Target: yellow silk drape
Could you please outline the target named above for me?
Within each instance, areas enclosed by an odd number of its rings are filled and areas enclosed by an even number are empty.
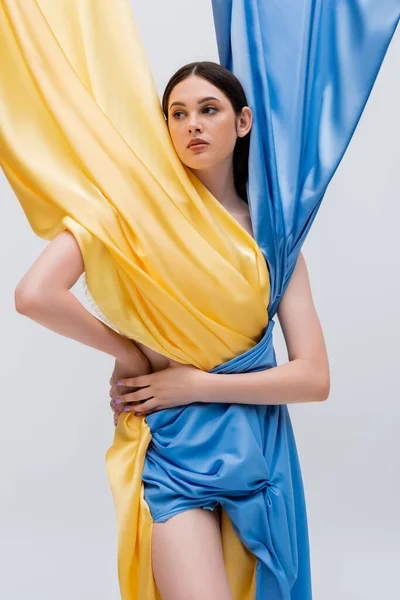
[[[268,323],[269,281],[267,266],[257,243],[179,160],[172,145],[150,69],[127,0],[0,0],[0,164],[35,233],[49,241],[66,228],[75,235],[82,252],[88,289],[104,316],[121,334],[141,342],[172,359],[209,370],[254,346]],[[122,598],[128,600],[153,600],[158,596],[151,572],[151,515],[143,497],[141,474],[144,458],[151,435],[145,420],[129,415],[121,416],[112,447],[107,452],[107,470],[116,506],[119,532],[119,569]],[[236,600],[250,600],[254,594],[254,559],[233,533],[227,514],[223,515],[223,538],[227,568]]]
[[[0,77],[1,164],[35,232],[49,241],[67,227],[75,234],[83,253],[89,290],[104,315],[122,333],[145,344],[175,360],[208,369],[252,347],[269,320],[265,308],[269,298],[268,271],[258,245],[181,162],[174,151],[148,64],[132,16],[129,3],[124,0],[1,0],[2,27]]]

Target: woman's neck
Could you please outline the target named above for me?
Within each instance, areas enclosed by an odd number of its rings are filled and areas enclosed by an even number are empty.
[[[223,162],[219,163],[211,168],[198,170],[192,169],[192,171],[216,199],[228,210],[236,210],[242,207],[245,202],[241,199],[236,190],[234,183],[233,163],[231,158]]]

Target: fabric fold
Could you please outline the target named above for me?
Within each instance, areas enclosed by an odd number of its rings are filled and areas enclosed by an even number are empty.
[[[84,259],[87,288],[105,321],[122,334],[136,340],[177,361],[208,369],[255,345],[268,322],[269,280],[267,265],[257,243],[179,159],[174,150],[150,70],[128,0],[0,0],[1,45],[0,78],[0,164],[35,233],[49,241],[65,229],[70,230],[78,240]]]
[[[220,374],[252,372],[276,367],[273,337],[274,317],[323,196],[353,134],[399,20],[400,0],[269,0],[212,0],[220,61],[242,81],[254,116],[250,149],[248,193],[254,240],[179,160],[173,148],[141,41],[127,0],[0,0],[0,164],[35,233],[49,241],[66,228],[75,236],[83,254],[87,286],[103,318],[118,331],[175,360]],[[222,538],[224,558],[234,600],[312,600],[306,502],[295,440],[287,405],[270,405],[198,403],[137,418],[132,413],[120,415],[112,444],[106,455],[106,467],[116,508],[118,532],[118,569],[122,600],[160,600],[151,565],[151,540],[153,524],[189,508],[222,506]]]
[[[321,204],[328,185],[338,166],[351,139],[364,109],[400,17],[400,0],[211,0],[221,64],[233,72],[241,81],[254,116],[250,152],[248,193],[254,236],[267,259],[271,283],[271,292],[268,314],[273,318],[292,274],[298,255]]]

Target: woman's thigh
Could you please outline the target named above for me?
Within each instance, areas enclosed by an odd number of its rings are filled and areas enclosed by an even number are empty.
[[[152,554],[153,574],[163,600],[228,600],[232,599],[223,558],[218,508],[213,511],[198,508],[185,511],[174,516],[163,523],[153,523]]]

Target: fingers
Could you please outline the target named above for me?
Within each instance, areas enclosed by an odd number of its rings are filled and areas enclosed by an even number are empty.
[[[141,406],[143,402],[149,401],[148,392],[146,397],[145,390],[137,387],[125,386],[117,386],[111,377],[110,384],[111,386],[109,391],[109,395],[111,399],[109,404],[114,414],[114,426],[117,426],[119,415],[124,412],[132,412],[137,413],[138,406]],[[140,414],[146,414],[143,410]],[[138,392],[140,396],[138,398]]]
[[[110,405],[113,411],[114,415],[114,424],[116,427],[120,414],[128,412],[133,413],[138,417],[148,415],[157,412],[162,409],[154,402],[148,401],[143,404],[129,403],[127,404],[117,403],[113,400],[111,400]]]
[[[157,409],[161,409],[155,400],[148,400],[143,403],[139,404],[139,406],[136,405],[134,408],[135,410],[135,415],[140,416],[153,413],[153,412],[157,412]]]
[[[114,414],[114,423],[116,426],[118,418],[121,413],[128,412],[132,412],[136,413],[137,411],[137,404],[130,403],[128,404],[117,403],[115,400],[111,400],[109,404]]]
[[[110,405],[113,411],[114,415],[114,426],[117,426],[118,423],[118,419],[121,413],[123,408],[121,405],[115,404],[113,400],[111,400]]]
[[[124,406],[124,404],[116,402],[113,398],[110,402],[110,406],[114,413],[120,414],[123,410]]]
[[[114,384],[110,387],[109,396],[113,399],[120,398],[122,402],[127,402],[138,401],[146,398],[146,394],[142,390],[141,396],[133,398],[133,394],[139,391],[142,388],[125,386],[122,390],[121,387]],[[149,393],[147,393],[147,398],[149,397]]]
[[[112,398],[117,398],[121,395],[120,391],[119,391],[117,386],[113,385],[110,387],[109,396]]]
[[[130,403],[136,403],[138,404],[153,399],[154,397],[148,389],[144,388],[133,388],[134,391],[128,391],[122,394],[118,390],[114,396],[114,392],[112,397],[116,400],[119,399],[123,404]]]

